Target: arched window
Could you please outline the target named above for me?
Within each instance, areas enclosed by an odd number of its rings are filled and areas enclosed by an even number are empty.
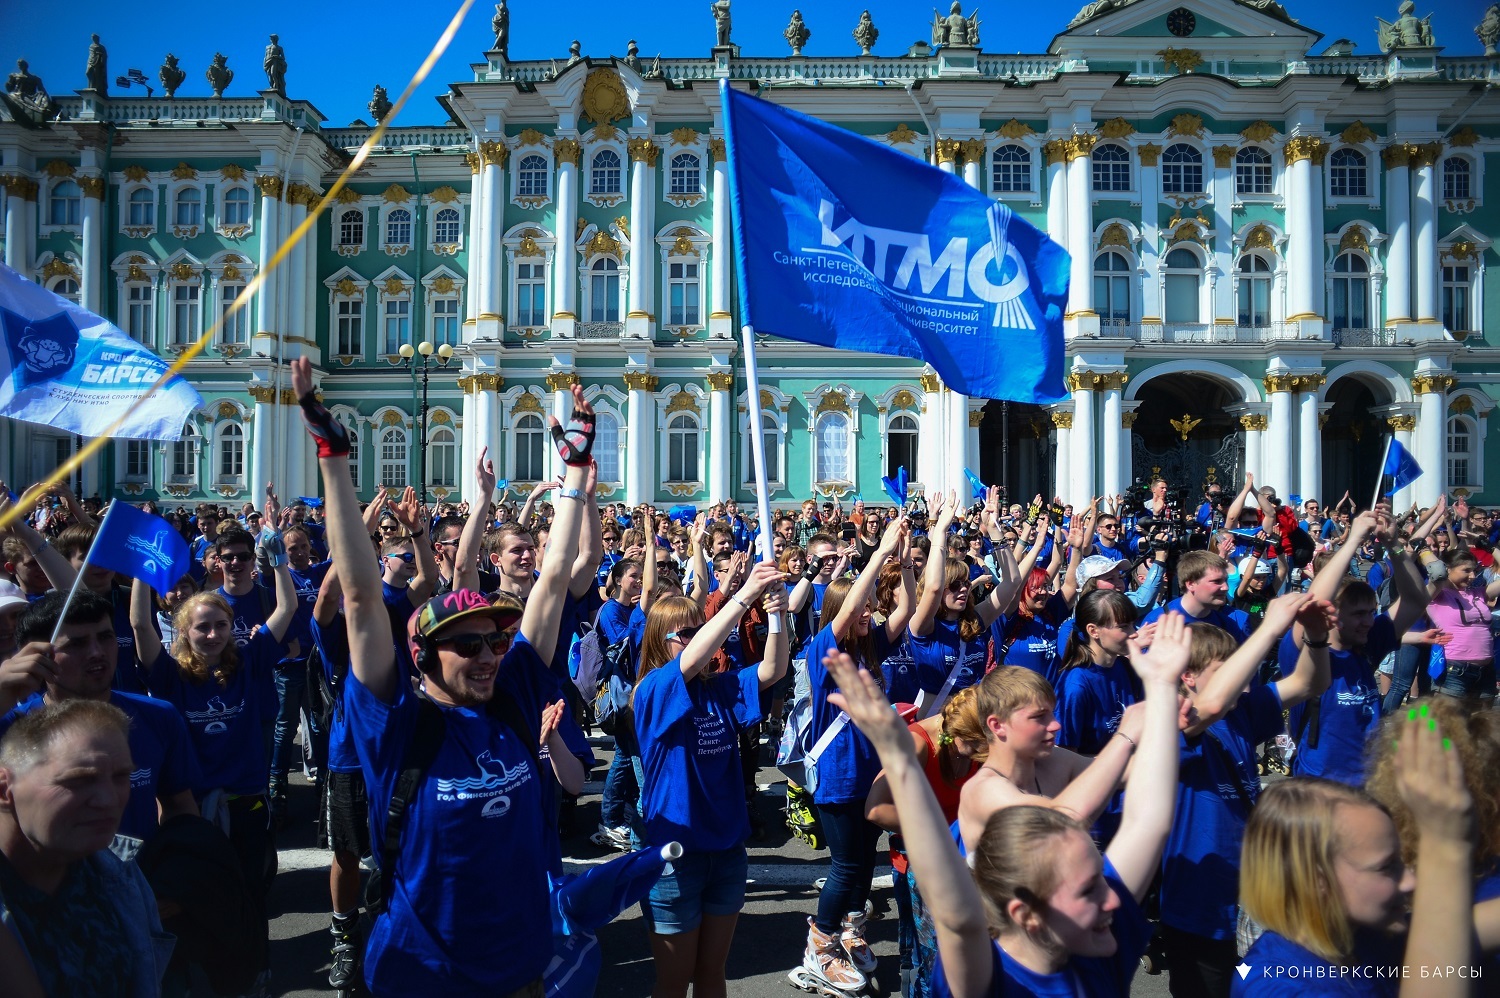
[[[1163,191],[1167,193],[1190,194],[1203,193],[1203,165],[1201,152],[1192,146],[1182,143],[1176,143],[1166,148],[1161,158]]]
[[[1364,257],[1351,251],[1339,254],[1334,263],[1332,321],[1334,330],[1352,329],[1365,329],[1371,327],[1369,266]]]
[[[602,482],[618,483],[622,481],[621,474],[619,432],[619,424],[617,419],[612,413],[600,411],[596,414],[595,425],[595,442],[594,455],[598,463],[598,480]]]
[[[437,211],[433,220],[435,243],[439,245],[455,245],[459,243],[461,238],[460,213],[456,208],[444,208]]]
[[[672,417],[668,423],[668,461],[666,481],[677,483],[698,482],[699,429],[696,419],[688,413],[678,413]]]
[[[202,192],[196,187],[186,187],[177,192],[174,204],[174,225],[182,227],[202,226]]]
[[[1091,154],[1093,187],[1096,192],[1125,192],[1130,190],[1131,182],[1131,168],[1129,151],[1124,146],[1117,143],[1106,143],[1096,147]]]
[[[80,225],[82,192],[79,185],[71,180],[61,180],[51,188],[49,218],[51,225],[66,226],[75,226]]]
[[[412,235],[412,215],[407,209],[397,208],[389,213],[386,220],[386,244],[393,246],[402,246],[410,244]]]
[[[170,445],[168,472],[169,481],[178,484],[195,484],[198,476],[198,466],[199,450],[201,439],[196,429],[190,421],[185,427],[181,438]]]
[[[154,211],[156,204],[156,197],[154,189],[148,188],[137,188],[131,192],[128,198],[127,225],[134,227],[154,227]]]
[[[542,419],[534,413],[526,413],[515,421],[515,464],[512,477],[514,481],[535,482],[546,477],[544,450],[545,429]]]
[[[1272,267],[1260,254],[1247,254],[1241,258],[1239,265],[1238,310],[1238,325],[1243,326],[1269,326],[1272,278]]]
[[[1442,174],[1443,199],[1448,200],[1467,200],[1472,198],[1472,171],[1470,162],[1462,156],[1450,156],[1444,160]]]
[[[236,423],[226,423],[221,428],[219,434],[218,463],[218,482],[222,484],[236,484],[242,481],[244,473],[244,448],[245,442],[243,429]]]
[[[357,491],[360,486],[360,456],[361,452],[360,431],[357,420],[348,414],[340,413],[337,417],[338,421],[343,425],[348,435],[349,443],[348,463],[351,482]]]
[[[1364,154],[1354,149],[1342,148],[1334,151],[1329,157],[1330,195],[1334,197],[1362,198],[1368,196],[1367,161]]]
[[[1237,152],[1235,158],[1235,175],[1236,193],[1240,195],[1272,194],[1272,162],[1271,155],[1267,150],[1257,147],[1246,147]]]
[[[919,425],[917,419],[908,412],[900,412],[891,416],[887,425],[887,448],[886,475],[892,478],[897,477],[899,468],[906,468],[908,475],[913,476],[917,473],[919,445]]]
[[[405,429],[399,426],[390,426],[381,431],[379,438],[379,484],[389,487],[405,487],[407,480],[408,453],[407,448],[407,435]]]
[[[992,190],[997,193],[1014,192],[1028,192],[1033,189],[1031,171],[1031,153],[1024,147],[1014,143],[997,146],[992,156]]]
[[[548,197],[548,188],[549,172],[546,158],[536,154],[530,154],[520,159],[517,170],[517,197]]]
[[[1167,253],[1164,259],[1165,322],[1176,324],[1196,324],[1200,322],[1200,288],[1203,274],[1199,259],[1191,250],[1179,248]]]
[[[689,153],[675,155],[671,162],[669,180],[670,184],[669,193],[676,195],[696,195],[702,192],[700,157]]]
[[[783,459],[782,435],[779,423],[773,414],[762,412],[761,417],[762,434],[765,451],[767,481],[780,483],[785,481]],[[754,483],[754,466],[753,444],[750,439],[750,430],[748,420],[745,425],[745,432],[742,446],[744,470],[743,481],[747,483]]]
[[[1122,253],[1107,251],[1095,257],[1094,276],[1094,306],[1102,321],[1126,322],[1130,321],[1130,264]]]
[[[247,188],[235,187],[225,191],[223,199],[223,217],[220,224],[238,226],[250,224],[251,195]]]
[[[56,279],[49,285],[49,289],[55,294],[77,304],[81,303],[81,295],[79,283],[73,279],[64,277]]]
[[[339,246],[360,246],[364,240],[364,228],[365,224],[364,213],[361,209],[350,209],[341,213],[339,220]]]
[[[593,159],[590,174],[590,194],[620,194],[622,173],[620,156],[612,150],[606,149],[598,152]]]
[[[591,265],[589,279],[589,294],[590,322],[618,322],[620,318],[620,279],[618,263],[612,259],[600,258]]]
[[[1477,479],[1475,461],[1477,450],[1475,445],[1476,433],[1475,424],[1465,416],[1454,416],[1449,419],[1447,427],[1447,488],[1476,486],[1483,485]]]
[[[445,427],[440,427],[429,432],[427,464],[429,485],[450,487],[457,484],[456,472],[457,466],[457,445],[453,431]]]
[[[814,440],[816,450],[815,483],[851,482],[850,469],[850,419],[845,413],[827,412],[818,417],[815,425]]]

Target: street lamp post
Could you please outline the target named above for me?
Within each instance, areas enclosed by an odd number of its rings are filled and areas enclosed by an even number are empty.
[[[418,422],[419,474],[419,488],[421,501],[424,505],[427,500],[427,450],[429,395],[429,380],[435,352],[438,366],[445,366],[453,356],[453,347],[446,343],[436,346],[429,341],[423,341],[413,348],[411,344],[402,344],[398,351],[405,365],[415,373],[420,370],[421,393]],[[420,367],[415,366],[414,359],[419,354],[421,359]]]

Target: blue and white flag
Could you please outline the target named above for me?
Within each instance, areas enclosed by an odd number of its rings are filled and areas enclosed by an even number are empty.
[[[171,365],[108,321],[45,289],[0,263],[0,415],[85,436],[100,436],[143,398]],[[181,376],[174,376],[112,432],[115,437],[165,441],[177,441],[191,411],[202,405],[201,396]]]
[[[952,390],[974,396],[1049,404],[1064,399],[1063,311],[1067,300],[1070,262],[1067,252],[1013,212],[956,177],[886,146],[830,124],[733,90],[722,85],[734,231],[743,323],[759,332],[835,348],[927,361]]]
[[[1415,459],[1398,440],[1392,438],[1382,474],[1393,479],[1390,490],[1385,493],[1388,497],[1409,485],[1423,474],[1423,470]]]
[[[178,531],[164,519],[117,500],[110,504],[87,558],[89,564],[107,568],[145,582],[158,592],[167,592],[188,572],[192,563],[187,543]]]

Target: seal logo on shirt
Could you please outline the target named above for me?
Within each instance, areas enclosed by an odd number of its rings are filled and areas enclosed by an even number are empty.
[[[243,701],[233,706],[226,705],[217,695],[209,700],[202,711],[184,711],[186,718],[190,724],[202,725],[205,734],[223,733],[228,730],[228,724],[245,709]]]
[[[482,817],[502,817],[511,809],[509,793],[532,778],[529,761],[523,760],[512,766],[507,766],[500,760],[494,758],[491,751],[486,749],[475,757],[475,765],[481,775],[454,779],[440,778],[436,780],[437,799],[442,802],[486,801],[480,813]]]
[[[153,771],[150,767],[143,767],[132,771],[130,775],[130,782],[132,789],[151,786]]]

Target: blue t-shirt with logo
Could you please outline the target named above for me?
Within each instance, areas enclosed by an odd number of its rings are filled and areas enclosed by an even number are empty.
[[[1378,938],[1365,933],[1357,936],[1354,955],[1343,965],[1335,965],[1273,931],[1265,931],[1243,956],[1242,965],[1249,968],[1242,977],[1237,972],[1230,980],[1232,998],[1395,998],[1400,989],[1405,939],[1399,936]]]
[[[197,761],[183,718],[170,704],[141,695],[111,690],[108,701],[130,717],[128,740],[133,765],[130,797],[119,826],[119,834],[141,839],[147,838],[158,828],[158,798],[171,796],[198,786],[201,778]],[[37,693],[20,703],[0,719],[0,738],[21,717],[45,706],[44,695]]]
[[[294,657],[296,661],[305,660],[313,645],[312,616],[318,593],[325,578],[332,565],[331,560],[312,564],[305,570],[289,569],[294,585],[298,604],[296,613],[283,639],[287,647],[285,655]],[[295,640],[297,646],[293,651],[292,644]]]
[[[953,680],[945,695],[950,696],[978,682],[984,674],[988,633],[982,631],[980,635],[968,641],[962,641],[960,634],[960,622],[938,618],[933,623],[933,630],[924,637],[909,632],[908,640],[917,671],[917,682],[920,689],[932,696],[941,694],[951,675]]]
[[[750,834],[738,742],[739,731],[761,721],[758,666],[685,680],[677,657],[641,677],[636,687],[633,704],[644,775],[641,798],[646,840],[657,847],[676,840],[689,850],[716,851],[742,844]]]
[[[834,738],[817,761],[818,784],[814,791],[814,801],[819,804],[863,802],[881,766],[873,746],[851,721]],[[809,640],[806,650],[807,671],[811,694],[812,718],[809,734],[809,747],[815,744],[842,711],[828,700],[828,694],[838,689],[833,678],[823,666],[823,657],[838,646],[831,621]],[[871,622],[870,638],[877,664],[883,663],[889,653],[890,645],[884,627]],[[858,663],[866,668],[872,663]]]
[[[1117,658],[1111,666],[1103,667],[1087,664],[1063,671],[1056,683],[1057,695],[1056,717],[1060,725],[1056,740],[1057,744],[1087,755],[1097,755],[1113,736],[1127,707],[1142,700],[1144,696],[1142,685],[1124,658]],[[1111,795],[1094,828],[1095,839],[1106,844],[1118,828],[1123,811],[1123,791],[1118,790]]]
[[[1310,730],[1309,703],[1300,704],[1289,712],[1288,731],[1298,747],[1292,761],[1292,776],[1319,776],[1357,787],[1364,784],[1365,745],[1379,725],[1381,698],[1376,682],[1374,665],[1399,647],[1399,639],[1389,614],[1377,615],[1362,650],[1354,651],[1329,648],[1331,684],[1319,699],[1318,728],[1315,740]],[[1283,674],[1290,674],[1301,651],[1290,632],[1280,643],[1280,660]]]
[[[1004,951],[997,941],[991,943],[993,958],[989,998],[1020,998],[1025,995],[1040,998],[1119,998],[1130,995],[1132,979],[1150,940],[1151,926],[1136,900],[1123,883],[1107,857],[1103,857],[1103,877],[1121,902],[1113,913],[1111,931],[1117,943],[1116,953],[1108,957],[1072,957],[1060,972],[1045,974],[1028,969]],[[935,998],[954,998],[939,954],[933,974],[932,986]]]
[[[328,734],[327,769],[337,772],[359,772],[359,763],[348,726],[347,710],[343,701],[345,682],[350,672],[350,659],[346,616],[340,611],[326,628],[314,619],[311,623],[312,640],[319,654],[320,666],[335,700]]]
[[[365,958],[365,979],[374,995],[507,995],[542,975],[553,955],[546,838],[557,838],[548,825],[540,775],[522,738],[483,708],[444,708],[445,738],[406,812],[395,871],[389,871],[390,905],[372,927]],[[345,689],[345,709],[371,802],[389,801],[413,740],[419,707],[417,694],[398,676],[391,704],[381,701],[350,672]],[[545,695],[537,683],[547,669],[528,644],[516,642],[500,664],[495,688],[514,697],[527,724],[538,732]],[[372,842],[384,841],[386,808],[372,805]]]
[[[905,632],[892,647],[882,667],[886,683],[886,696],[892,704],[914,704],[920,691],[918,672],[911,645],[911,635]]]
[[[1245,826],[1260,791],[1256,746],[1274,737],[1282,728],[1281,701],[1273,683],[1250,688],[1226,715],[1195,737],[1180,735],[1180,771],[1173,825],[1164,850],[1161,892],[1161,921],[1182,931],[1219,940],[1234,939],[1238,909],[1240,856]]]
[[[200,796],[216,788],[238,796],[266,794],[268,781],[267,749],[264,738],[264,725],[275,713],[266,713],[268,703],[274,712],[275,699],[273,673],[281,647],[263,627],[257,628],[246,646],[238,649],[239,663],[225,686],[211,675],[205,682],[194,682],[183,675],[177,661],[163,649],[152,666],[147,677],[151,695],[174,705],[184,718],[201,770],[201,781],[196,788]]]
[[[130,621],[130,611],[131,591],[123,587],[112,587],[109,594],[112,605],[112,619],[117,647],[116,671],[112,683],[112,688],[118,691],[143,695],[146,691],[145,679],[137,655],[134,634]]]
[[[1152,623],[1169,611],[1174,611],[1183,615],[1187,623],[1204,622],[1218,627],[1232,634],[1238,643],[1243,644],[1247,639],[1251,630],[1249,617],[1245,612],[1226,606],[1211,609],[1206,615],[1199,617],[1191,616],[1183,607],[1181,597],[1150,612],[1140,621],[1141,625]]]
[[[1058,621],[1068,620],[1070,612],[1066,599],[1055,592],[1048,598],[1041,613],[1033,615],[1014,614],[999,616],[990,629],[994,655],[1000,664],[1028,668],[1055,683],[1061,648]]]

